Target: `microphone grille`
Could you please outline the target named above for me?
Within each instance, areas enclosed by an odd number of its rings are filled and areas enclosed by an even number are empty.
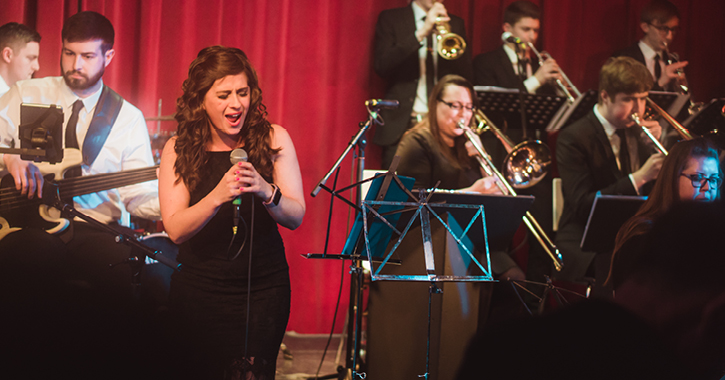
[[[243,161],[247,162],[248,158],[247,152],[243,149],[239,148],[233,150],[230,154],[230,160],[233,165]]]

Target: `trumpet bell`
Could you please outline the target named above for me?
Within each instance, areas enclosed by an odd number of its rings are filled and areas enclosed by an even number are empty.
[[[438,38],[438,43],[437,48],[439,56],[447,60],[454,60],[460,57],[465,51],[466,47],[466,43],[464,39],[460,36],[456,34],[452,33],[441,35]]]
[[[522,189],[532,187],[542,180],[546,175],[551,164],[551,153],[548,147],[539,141],[525,141],[515,146],[506,157],[503,164],[503,174],[512,186],[512,187]]]

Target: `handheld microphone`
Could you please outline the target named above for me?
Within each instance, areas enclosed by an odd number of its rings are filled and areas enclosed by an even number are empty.
[[[379,99],[371,99],[365,101],[365,105],[369,107],[373,107],[381,109],[384,108],[390,109],[394,109],[399,107],[399,101],[397,100]]]
[[[233,166],[242,161],[246,162],[248,159],[247,153],[244,149],[238,148],[233,150],[230,154],[230,160]],[[236,234],[237,229],[239,222],[241,211],[240,213],[241,201],[241,194],[233,200],[234,210],[234,233]]]

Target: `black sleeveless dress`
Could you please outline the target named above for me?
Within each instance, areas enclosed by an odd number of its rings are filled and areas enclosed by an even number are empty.
[[[273,379],[278,351],[285,332],[290,310],[290,282],[284,247],[277,225],[260,200],[250,194],[245,194],[242,199],[239,231],[230,249],[228,247],[233,235],[233,204],[226,202],[198,233],[180,246],[177,259],[182,265],[182,271],[171,275],[170,303],[172,310],[181,322],[181,332],[188,335],[206,378],[244,378],[250,369],[257,379]],[[197,203],[217,185],[231,165],[228,152],[209,152],[210,160],[198,170],[205,174],[199,188],[191,194],[190,205]],[[247,309],[248,272],[251,273],[251,295]],[[249,247],[252,246],[251,271],[249,267]],[[244,244],[240,255],[234,258],[242,244]],[[245,337],[247,341],[245,356]]]

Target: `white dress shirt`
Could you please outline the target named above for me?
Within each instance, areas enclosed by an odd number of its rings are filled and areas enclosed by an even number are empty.
[[[621,171],[621,165],[619,155],[621,144],[620,138],[616,133],[616,128],[598,111],[598,105],[594,105],[594,114],[602,125],[610,143],[618,167]],[[630,161],[632,167],[631,172],[637,171],[635,170],[640,167],[638,151],[638,142],[629,134],[625,134],[627,141],[627,145],[629,153]],[[640,187],[645,183],[637,184],[631,173],[628,176],[638,195],[640,194]]]
[[[113,173],[126,170],[148,167],[154,165],[147,125],[140,110],[124,100],[118,116],[103,147],[91,166],[82,165],[82,176],[104,173]],[[65,83],[62,77],[48,77],[39,79],[31,79],[17,82],[6,95],[0,98],[0,146],[19,148],[18,135],[18,126],[20,122],[20,103],[56,104],[62,107],[64,114],[64,123],[63,136],[65,136],[65,127],[71,115],[72,104],[79,98]],[[154,220],[160,219],[160,209],[158,199],[158,184],[156,180],[119,188],[75,197],[74,202],[77,210],[100,221],[107,223],[120,220],[126,210],[134,215]],[[76,128],[79,145],[82,146],[102,90],[101,90],[82,100],[84,106],[80,111]],[[4,163],[0,154],[0,169],[4,169]]]
[[[530,63],[528,63],[526,68],[527,72],[527,79],[523,82],[529,94],[535,94],[537,89],[542,86],[538,79],[534,76],[532,71],[532,67]],[[519,76],[519,69],[518,58],[516,52],[509,45],[505,44],[503,46],[504,50],[509,58],[513,67],[515,73]]]
[[[0,78],[0,97],[10,90],[10,88],[6,83],[3,77],[1,75]]]
[[[427,52],[428,52],[427,39],[424,39],[418,51],[420,77],[419,77],[415,100],[413,106],[413,115],[424,115],[428,113],[428,97],[426,64]],[[427,13],[416,3],[412,1],[412,7],[416,24],[416,31],[422,29],[424,25]],[[432,54],[434,67],[437,67],[438,54]],[[432,39],[434,47],[430,47],[434,53],[436,50],[436,39],[434,34]],[[433,73],[435,79],[437,74]]]
[[[645,59],[645,65],[652,75],[653,79],[657,80],[655,77],[655,62],[654,57],[659,54],[656,52],[648,45],[643,41],[640,40],[638,44],[642,52]],[[663,56],[659,53],[660,57],[659,63],[661,70],[661,76],[664,76],[666,63]]]

